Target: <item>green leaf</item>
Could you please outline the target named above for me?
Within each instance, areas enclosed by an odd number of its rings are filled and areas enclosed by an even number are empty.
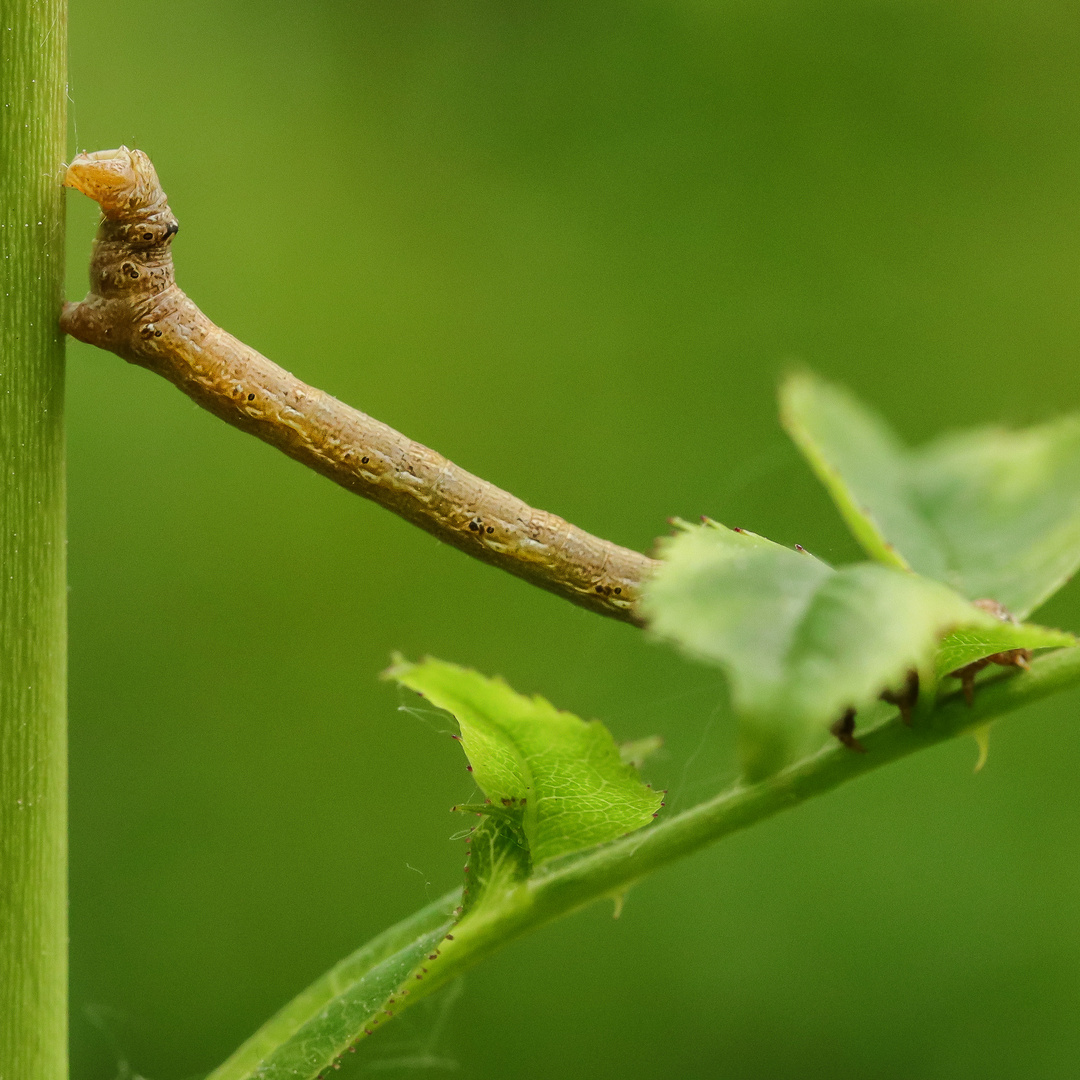
[[[993,598],[1022,619],[1062,586],[1080,565],[1080,416],[1071,416],[1026,430],[986,429],[946,436],[915,450],[904,447],[882,421],[846,391],[805,372],[788,378],[780,389],[782,423],[828,489],[856,538],[872,558],[892,566],[907,567],[946,584],[971,599]]]
[[[721,665],[729,677],[734,708],[742,717],[742,751],[747,774],[761,776],[814,749],[827,737],[828,727],[849,709],[864,710],[876,704],[882,691],[900,692],[911,669],[919,671],[925,683],[933,683],[935,654],[942,636],[955,629],[978,629],[995,645],[1005,625],[940,584],[894,568],[865,563],[836,570],[803,551],[793,551],[753,534],[709,522],[700,526],[682,525],[679,534],[661,544],[662,565],[647,585],[642,608],[653,631],[698,658]],[[974,641],[957,642],[957,655]]]
[[[404,1005],[417,968],[436,952],[454,920],[460,896],[455,890],[379,936],[336,965],[271,1018],[210,1075],[206,1080],[310,1080],[327,1070],[360,1039]]]
[[[619,750],[607,729],[597,721],[585,722],[570,713],[559,711],[543,698],[519,695],[504,682],[446,662],[428,659],[416,664],[397,662],[386,674],[453,714],[459,723],[462,744],[471,764],[473,776],[494,807],[520,808],[522,829],[533,864],[604,842],[649,824],[661,806],[661,796],[642,784],[633,767],[620,760]]]
[[[1079,641],[1073,634],[1028,623],[999,622],[996,626],[969,627],[951,632],[943,639],[935,659],[935,669],[939,678],[946,676],[966,665],[993,654],[1019,649],[1033,650],[1075,646]]]

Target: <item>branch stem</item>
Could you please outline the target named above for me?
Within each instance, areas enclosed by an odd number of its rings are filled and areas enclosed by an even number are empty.
[[[693,808],[610,843],[543,865],[529,880],[488,894],[455,925],[451,918],[462,892],[456,889],[375,938],[287,1004],[207,1079],[212,1080],[280,1080],[326,1076],[345,1050],[503,946],[526,933],[603,897],[616,898],[646,875],[719,840],[877,768],[980,727],[994,719],[1064,689],[1080,687],[1080,649],[1069,649],[1037,659],[1027,674],[1003,674],[982,684],[971,708],[958,691],[909,729],[898,715],[859,737],[867,752],[858,754],[836,743],[763,781],[729,790]],[[354,1005],[355,1022],[326,1026],[328,1016],[343,1016],[346,1001]],[[391,968],[397,976],[389,983],[376,977]],[[416,934],[434,932],[437,944]],[[373,968],[373,961],[383,961],[383,969]]]
[[[444,943],[438,960],[424,984],[424,994],[431,992],[516,937],[601,898],[616,895],[650,873],[723,838],[894,761],[966,733],[994,719],[1067,688],[1080,686],[1080,649],[1065,649],[1037,659],[1025,675],[1003,674],[980,685],[974,705],[969,708],[958,691],[942,701],[932,713],[910,729],[896,716],[859,737],[867,752],[857,754],[837,743],[769,778],[749,786],[737,786],[686,811],[612,843],[562,860],[538,872],[499,900],[492,899],[454,928],[453,939]]]

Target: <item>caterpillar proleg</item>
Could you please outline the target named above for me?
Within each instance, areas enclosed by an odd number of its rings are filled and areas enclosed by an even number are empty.
[[[80,304],[66,303],[60,321],[63,331],[165,377],[203,407],[234,426],[256,436],[351,491],[368,498],[463,551],[585,607],[625,621],[639,622],[635,607],[641,582],[656,563],[645,555],[594,536],[552,514],[538,510],[371,417],[306,384],[211,322],[175,283],[171,246],[178,227],[149,157],[141,151],[124,148],[78,155],[68,168],[64,182],[100,203],[103,215],[91,257],[89,294]]]

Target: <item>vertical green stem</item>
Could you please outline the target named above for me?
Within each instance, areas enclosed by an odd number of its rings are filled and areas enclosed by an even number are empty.
[[[63,205],[60,175],[66,135],[66,0],[0,0],[0,743],[0,1080],[64,1080],[67,1074],[66,685],[65,508],[63,420],[63,340],[57,325],[63,286]]]

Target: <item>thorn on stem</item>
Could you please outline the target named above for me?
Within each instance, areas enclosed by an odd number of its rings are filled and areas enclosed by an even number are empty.
[[[913,709],[918,700],[919,688],[919,677],[917,671],[913,669],[907,673],[904,685],[899,691],[885,690],[879,695],[881,700],[898,707],[902,721],[906,726],[911,727]]]
[[[854,735],[856,710],[849,707],[841,717],[831,725],[830,731],[844,746],[853,751],[865,754],[865,748]]]

